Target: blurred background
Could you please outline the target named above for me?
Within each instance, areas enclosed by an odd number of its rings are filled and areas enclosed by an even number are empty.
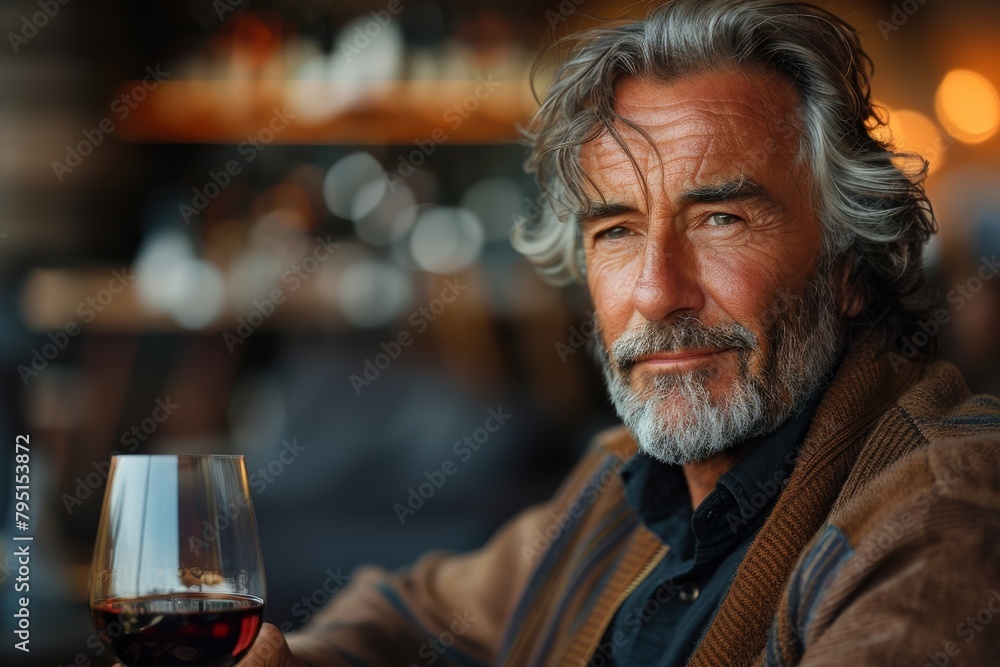
[[[1,484],[0,579],[4,664],[111,664],[87,614],[87,580],[109,456],[115,453],[241,453],[246,455],[267,570],[269,622],[299,625],[307,618],[300,600],[364,561],[397,568],[429,548],[475,548],[515,510],[549,495],[595,431],[615,422],[590,355],[587,298],[578,290],[547,287],[508,245],[513,220],[538,215],[538,190],[523,173],[517,128],[535,106],[527,75],[539,49],[565,33],[603,19],[643,14],[645,5],[583,0],[528,2],[521,0],[276,1],[196,0],[150,3],[8,0],[0,8],[6,44],[0,48],[0,429],[6,444]],[[894,141],[930,159],[928,187],[941,227],[926,256],[946,303],[947,352],[977,391],[1000,392],[1000,279],[988,261],[1000,250],[1000,45],[1000,6],[988,0],[869,2],[837,1],[822,4],[860,28],[876,66],[874,96],[889,111]],[[12,463],[15,434],[29,434],[32,448],[32,653],[13,652]],[[428,495],[419,491],[448,460],[458,469]],[[496,432],[482,431],[491,410],[510,416]]]

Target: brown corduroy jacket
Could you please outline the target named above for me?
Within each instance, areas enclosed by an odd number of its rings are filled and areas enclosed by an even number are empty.
[[[774,508],[757,535],[689,663],[696,666],[779,665],[1000,665],[1000,400],[971,396],[958,370],[945,362],[891,361],[872,340],[860,340],[849,351],[825,394]],[[616,609],[670,548],[645,529],[625,502],[617,470],[637,449],[622,429],[603,435],[548,504],[527,510],[509,522],[480,550],[467,554],[430,554],[398,574],[367,567],[355,573],[349,586],[288,642],[295,654],[312,667],[351,665],[433,665],[586,666],[593,656],[615,651],[602,637]]]

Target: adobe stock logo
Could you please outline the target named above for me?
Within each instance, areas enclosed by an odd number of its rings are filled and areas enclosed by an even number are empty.
[[[107,460],[91,462],[94,470],[85,477],[76,477],[74,492],[62,494],[61,499],[68,514],[72,515],[77,507],[82,505],[98,490],[108,477],[111,457],[133,453],[139,448],[140,443],[145,443],[180,406],[172,401],[169,395],[163,399],[157,398],[150,416],[123,432],[120,437],[121,449],[113,449]]]
[[[409,315],[408,322],[415,329],[413,334],[406,330],[400,331],[394,341],[380,343],[381,352],[376,353],[373,358],[365,358],[360,373],[353,373],[348,378],[357,397],[361,395],[363,389],[371,386],[402,354],[404,349],[412,345],[417,335],[426,331],[435,320],[469,288],[469,284],[462,284],[459,278],[452,278],[444,280],[444,286],[438,296],[425,305],[418,308]]]
[[[555,344],[555,350],[559,357],[562,363],[566,363],[568,356],[574,354],[579,350],[584,348],[591,339],[596,335],[597,331],[595,315],[594,311],[590,310],[587,314],[589,318],[581,324],[579,328],[570,326],[569,331],[568,344],[560,341]]]
[[[277,136],[291,125],[297,114],[289,111],[287,105],[283,105],[282,110],[272,107],[272,114],[266,125],[259,128],[256,133],[249,135],[237,146],[236,151],[243,161],[232,159],[219,167],[218,171],[209,170],[201,186],[192,188],[192,196],[189,202],[178,204],[178,212],[185,224],[189,224],[208,208],[211,203],[232,183],[234,178],[242,174],[244,166],[251,163],[269,146],[274,142]]]
[[[227,330],[222,333],[222,340],[231,354],[241,345],[252,336],[255,331],[264,324],[266,319],[274,315],[278,308],[287,301],[288,295],[295,292],[318,271],[322,263],[331,258],[340,244],[331,242],[331,235],[324,238],[316,238],[312,253],[305,255],[281,274],[281,283],[288,287],[274,287],[268,295],[252,301],[252,308],[247,311],[245,316],[241,315],[236,318],[236,325],[233,332]]]
[[[24,385],[28,386],[32,379],[39,376],[58,355],[69,346],[71,339],[79,335],[84,330],[76,320],[69,320],[60,331],[50,331],[47,335],[50,341],[31,350],[31,357],[27,364],[18,364],[17,370]],[[130,273],[127,266],[119,270],[115,269],[110,272],[111,277],[103,288],[78,303],[75,310],[76,314],[82,318],[85,324],[91,324],[105,308],[135,280],[135,275]]]
[[[981,633],[985,631],[992,622],[1000,613],[1000,591],[994,588],[989,591],[990,597],[978,611],[967,616],[955,627],[955,633],[964,640],[964,644],[968,645]],[[961,655],[964,646],[953,640],[948,640],[941,646],[942,650],[933,653],[925,652],[928,660],[923,667],[945,667],[951,663],[951,659]],[[973,658],[974,662],[979,662]]]
[[[56,160],[51,163],[52,170],[58,182],[62,183],[66,176],[82,165],[83,161],[101,145],[106,137],[114,133],[117,127],[114,119],[109,115],[102,118],[93,128],[81,130],[82,139],[75,144],[66,144],[63,162]],[[146,75],[129,90],[123,93],[111,102],[109,110],[120,121],[125,121],[133,111],[147,98],[149,93],[154,90],[170,76],[170,72],[162,70],[159,64],[145,67]]]
[[[909,18],[915,14],[928,0],[906,0],[900,4],[893,4],[890,20],[881,19],[876,23],[883,37],[886,41],[890,38],[891,34],[897,31],[908,22]]]
[[[919,321],[914,329],[896,342],[899,353],[891,352],[886,356],[894,371],[898,371],[901,366],[918,355],[921,349],[929,345],[943,326],[949,323],[952,318],[950,312],[942,307],[929,314],[928,319]],[[1000,265],[995,254],[991,257],[982,256],[980,264],[976,271],[949,291],[946,296],[947,303],[954,306],[954,312],[960,312],[983,289],[984,285],[1000,274]]]
[[[401,525],[405,525],[407,518],[413,516],[437,491],[443,487],[449,478],[458,472],[458,465],[450,458],[444,460],[437,470],[424,471],[425,481],[416,486],[409,487],[405,505],[398,502],[392,506]],[[488,415],[483,425],[453,444],[452,451],[459,459],[459,463],[466,463],[488,441],[492,434],[498,431],[512,416],[504,412],[501,405],[495,409],[491,408],[486,411]]]
[[[449,141],[450,137],[443,127],[435,127],[425,138],[415,140],[413,144],[416,147],[407,154],[403,153],[397,155],[398,165],[394,171],[386,171],[385,177],[389,190],[395,192],[397,185],[405,182],[435,152],[437,147]],[[475,114],[483,102],[490,98],[498,87],[503,86],[503,81],[494,81],[492,72],[485,76],[480,76],[473,92],[460,101],[453,104],[441,116],[441,123],[447,123],[452,131],[457,131],[465,121]]]
[[[22,17],[21,29],[19,33],[8,32],[7,36],[15,54],[19,54],[21,46],[26,44],[59,13],[61,6],[67,5],[71,0],[40,0],[36,3],[40,10],[30,16],[26,15]]]
[[[392,21],[394,17],[404,10],[401,0],[389,0],[385,8],[381,10],[371,10],[369,14],[371,18],[364,23],[363,27],[359,25],[355,26],[351,41],[340,43],[340,51],[347,63],[351,63],[354,56],[359,55],[379,36],[384,28]]]

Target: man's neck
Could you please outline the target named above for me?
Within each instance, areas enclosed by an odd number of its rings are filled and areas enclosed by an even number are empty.
[[[696,509],[705,498],[711,493],[719,479],[737,463],[759,443],[760,439],[754,439],[736,449],[717,454],[705,460],[684,464],[683,471],[691,498],[691,503],[692,510]]]

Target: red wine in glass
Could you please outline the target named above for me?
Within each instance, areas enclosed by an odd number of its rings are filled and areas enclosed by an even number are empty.
[[[108,600],[96,604],[91,610],[95,626],[102,638],[119,658],[131,667],[188,667],[192,665],[204,665],[210,667],[232,667],[246,652],[252,644],[261,626],[264,606],[261,599],[248,596],[208,596],[196,594],[170,594],[130,599]]]
[[[242,456],[115,456],[111,464],[91,575],[91,617],[100,637],[125,667],[232,667],[248,652],[261,627],[265,601],[263,568],[245,468]]]

